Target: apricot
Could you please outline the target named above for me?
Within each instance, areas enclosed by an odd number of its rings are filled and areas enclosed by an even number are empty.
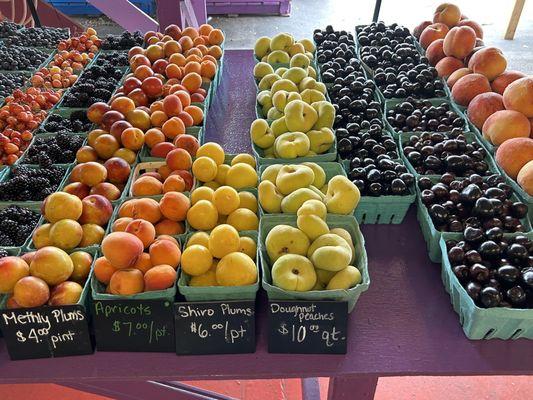
[[[132,185],[131,192],[133,196],[145,196],[158,195],[163,193],[163,184],[157,179],[153,177],[149,176],[142,176],[135,180]]]
[[[502,144],[505,141],[512,138],[523,137],[529,137],[530,133],[530,124],[528,119],[521,112],[510,110],[501,110],[494,113],[487,118],[483,125],[482,130],[484,136],[489,138],[492,143],[497,146]]]
[[[100,183],[104,182],[107,178],[107,170],[103,165],[96,162],[89,162],[80,165],[80,181],[88,186],[93,187]]]
[[[133,219],[143,219],[155,224],[162,218],[162,215],[159,204],[155,199],[148,198],[135,199],[137,200],[133,203],[132,214]]]
[[[50,293],[48,284],[43,280],[34,276],[27,276],[20,279],[14,286],[13,297],[14,301],[21,307],[29,308],[42,306],[47,303]]]
[[[129,217],[122,217],[115,220],[112,226],[112,232],[123,232],[125,231],[128,224],[132,221],[133,221],[133,218]]]
[[[113,232],[104,238],[101,247],[102,253],[115,269],[131,268],[135,264],[142,253],[144,248],[143,242],[133,234],[125,232]]]
[[[182,254],[179,246],[169,240],[156,240],[149,248],[149,252],[152,264],[155,265],[163,265],[161,264],[169,265],[173,268],[176,269],[180,262]]]
[[[208,54],[218,60],[219,59],[222,57],[222,51],[221,47],[217,45],[214,45],[208,48]]]
[[[0,258],[0,293],[9,293],[13,292],[14,287],[18,280],[24,277],[29,275],[29,265],[21,258],[13,256],[9,256]]]
[[[473,98],[468,107],[467,111],[469,120],[479,129],[482,129],[484,123],[488,117],[498,111],[505,109],[503,102],[503,98],[500,94],[489,92],[491,93],[482,93]]]
[[[183,193],[173,192],[169,192],[164,194],[159,203],[161,211],[164,217],[173,221],[183,221],[186,219],[187,213],[190,207],[190,202],[188,198]]]
[[[169,152],[166,156],[166,163],[170,168],[172,170],[189,170],[192,166],[192,158],[190,154],[186,150],[178,148]]]
[[[113,275],[116,270],[111,264],[105,257],[100,257],[95,260],[94,271],[93,271],[95,276],[98,281],[106,285],[108,285],[112,275]]]
[[[74,269],[74,266],[72,260],[66,252],[58,248],[50,246],[48,246],[41,249],[37,250],[30,265],[30,274],[45,281],[49,285],[56,285],[67,280],[71,275]]]
[[[194,179],[191,172],[190,171],[182,170],[175,170],[170,173],[170,175],[178,175],[183,179],[185,183],[185,187],[184,191],[190,191],[192,188],[194,184]]]
[[[163,110],[167,116],[176,116],[180,114],[183,110],[183,105],[182,107],[181,99],[177,96],[173,94],[169,94],[171,95],[166,96],[163,101]]]
[[[127,268],[125,269],[121,269],[116,271],[112,276],[109,283],[109,289],[111,294],[117,295],[121,295],[125,296],[137,294],[143,292],[144,288],[144,278],[142,273],[140,270],[133,268]]]
[[[165,181],[163,185],[163,193],[172,192],[183,192],[185,189],[185,182],[181,176],[177,175],[173,175],[168,177]]]
[[[190,127],[194,126],[194,120],[192,116],[188,112],[182,111],[178,116],[179,119],[184,123],[185,127]]]
[[[468,66],[474,73],[478,73],[486,76],[489,81],[493,80],[505,71],[507,66],[507,62],[500,49],[493,47],[484,47],[474,53],[468,62]]]
[[[187,220],[193,229],[200,230],[208,231],[212,229],[217,225],[218,217],[218,213],[216,208],[213,203],[206,200],[200,200],[191,206],[187,213]]]
[[[171,173],[173,173],[168,166],[169,165],[163,164],[157,169],[157,173],[161,176],[162,180],[164,180],[169,177]]]
[[[145,273],[144,278],[145,290],[148,291],[163,290],[169,288],[173,286],[176,280],[177,275],[176,271],[172,266],[168,265],[157,265],[152,268]]]
[[[203,111],[200,107],[193,105],[191,105],[184,108],[184,111],[192,117],[193,121],[193,125],[199,125],[202,123],[204,116]]]
[[[528,118],[533,118],[533,76],[527,76],[514,81],[508,85],[503,94],[503,99],[505,107],[509,110],[514,110],[522,113]]]
[[[133,151],[137,151],[141,149],[144,143],[144,134],[142,130],[134,127],[128,128],[123,131],[121,135],[121,141],[124,147]]]
[[[118,111],[124,115],[125,115],[129,112],[135,109],[135,103],[129,98],[124,96],[114,99],[111,103],[111,108],[114,110]]]
[[[161,143],[165,141],[165,137],[161,130],[156,128],[151,128],[145,133],[144,137],[144,141],[145,143],[150,149],[156,145],[156,144]]]
[[[533,161],[529,161],[521,168],[519,172],[517,177],[517,181],[520,186],[528,195],[533,195]]]
[[[155,225],[155,231],[157,236],[162,235],[178,235],[184,233],[184,226],[182,222],[173,221],[168,219],[163,219]]]
[[[516,179],[519,172],[524,165],[533,159],[533,139],[520,137],[522,138],[515,138],[505,141],[497,150],[495,156],[496,161],[506,174],[513,179]]]
[[[438,76],[443,77],[447,77],[451,75],[455,71],[464,67],[464,65],[462,61],[454,57],[445,57],[436,63],[435,67],[438,73]]]
[[[179,135],[184,134],[186,128],[184,122],[180,118],[176,117],[172,117],[163,124],[162,129],[163,134],[168,138],[172,139]]]
[[[463,106],[468,106],[471,100],[478,95],[482,93],[490,92],[491,90],[489,81],[483,74],[473,73],[464,76],[456,82],[452,89],[452,97],[455,102]]]
[[[214,45],[219,45],[223,43],[224,41],[224,36],[223,32],[219,29],[212,29],[209,33],[208,38],[209,44]]]
[[[181,83],[189,92],[193,92],[202,86],[202,78],[200,74],[196,72],[192,72],[185,75],[182,80]]]
[[[66,281],[58,285],[53,288],[50,294],[48,305],[52,306],[56,306],[71,305],[78,303],[81,297],[83,291],[83,287],[79,283],[71,281]]]
[[[135,265],[134,268],[139,270],[144,274],[150,269],[154,266],[153,265],[151,261],[150,256],[148,253],[143,253]]]

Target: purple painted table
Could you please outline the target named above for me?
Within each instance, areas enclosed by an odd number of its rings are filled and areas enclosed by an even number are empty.
[[[166,353],[117,353],[97,352],[93,355],[67,358],[9,361],[4,342],[0,340],[0,383],[53,382],[122,399],[157,398],[190,398],[174,387],[172,393],[164,383],[146,382],[203,379],[246,379],[329,376],[333,378],[330,384],[330,399],[371,399],[379,376],[426,375],[528,375],[533,373],[533,344],[528,340],[505,341],[498,340],[470,341],[465,337],[440,278],[440,267],[429,260],[415,214],[412,209],[402,225],[364,225],[363,232],[366,240],[371,278],[370,289],[362,295],[349,319],[348,351],[346,355],[283,355],[267,353],[266,301],[263,294],[259,298],[257,321],[257,350],[255,354],[211,356],[178,356]],[[222,143],[228,152],[246,151],[251,147],[247,129],[254,118],[255,88],[252,76],[252,51],[226,51],[224,76],[209,114],[207,138]],[[124,394],[125,389],[133,395]]]

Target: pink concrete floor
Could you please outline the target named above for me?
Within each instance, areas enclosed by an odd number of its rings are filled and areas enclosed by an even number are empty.
[[[523,376],[505,376],[483,377],[393,377],[380,379],[374,400],[481,400],[485,399],[496,400],[502,399],[509,400],[533,399],[533,377]],[[279,379],[277,380],[188,381],[185,383],[241,400],[261,399],[268,400],[302,400],[301,384],[299,379]],[[17,385],[0,385],[0,400],[17,400],[35,398],[42,400],[111,400],[107,397],[98,396],[51,384],[41,384]],[[319,378],[321,399],[326,399],[329,382],[329,378]]]

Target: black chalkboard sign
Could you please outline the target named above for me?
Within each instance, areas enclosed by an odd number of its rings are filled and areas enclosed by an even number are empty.
[[[80,305],[71,305],[58,307],[50,306],[24,309],[0,310],[0,324],[10,357],[14,360],[68,356],[92,354],[95,349],[90,339],[87,317],[84,307]]]
[[[271,353],[320,354],[346,354],[347,326],[347,302],[323,301],[269,301],[268,306],[269,335],[268,350]]]
[[[175,304],[176,350],[177,355],[204,354],[226,354],[249,353],[255,352],[255,301],[219,301],[217,302],[183,302]]]
[[[162,299],[144,300],[93,300],[93,314],[97,351],[175,352],[173,305],[171,301]]]

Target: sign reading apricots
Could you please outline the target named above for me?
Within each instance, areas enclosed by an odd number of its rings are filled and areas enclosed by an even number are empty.
[[[95,300],[93,312],[97,350],[102,351],[128,351],[151,352],[175,352],[173,310],[172,301],[155,298],[154,300]]]

